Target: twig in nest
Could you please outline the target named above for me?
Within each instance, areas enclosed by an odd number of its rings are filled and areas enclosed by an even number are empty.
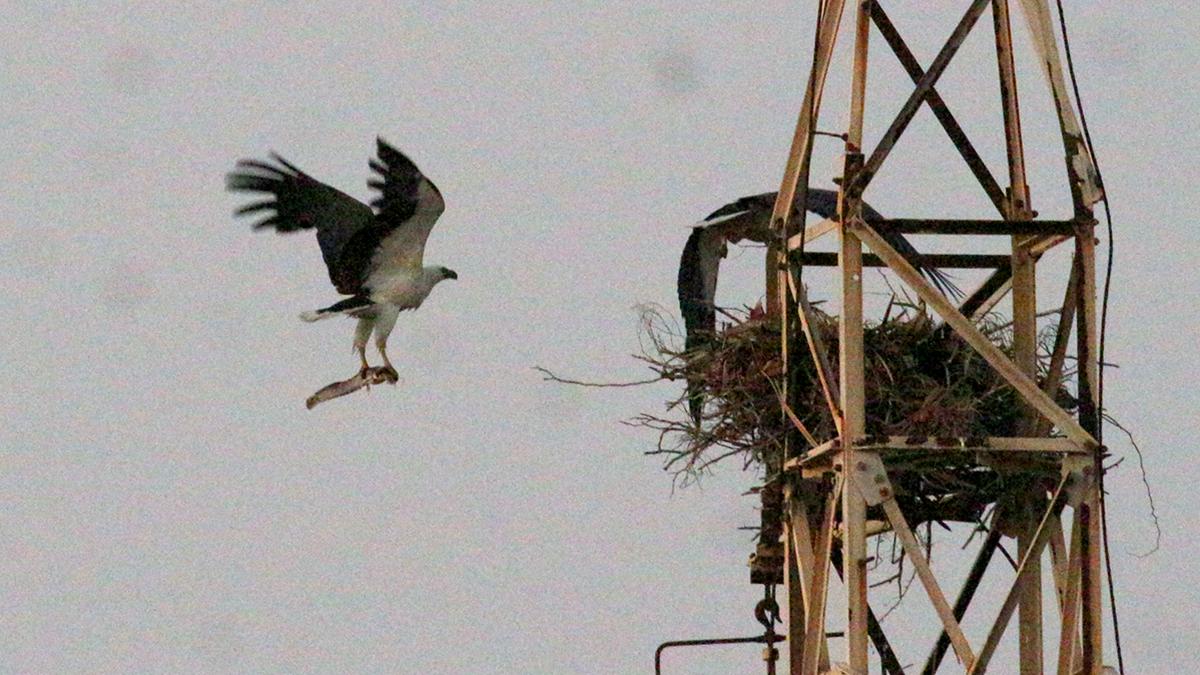
[[[556,375],[552,371],[540,366],[534,366],[533,369],[543,374],[543,380],[566,384],[589,387],[607,388],[612,387],[631,387],[657,383],[663,380],[661,376],[646,380],[627,382],[591,382],[562,378]]]
[[[883,586],[888,584],[898,579],[901,573],[897,572],[883,580],[875,582],[869,585],[869,588],[875,588]]]
[[[364,369],[349,379],[329,384],[316,392],[306,400],[306,407],[310,410],[320,403],[349,394],[372,385],[385,383],[396,384],[397,380],[393,378],[391,371],[385,367],[372,367]]]
[[[911,586],[917,575],[915,565],[906,582],[902,581],[903,573],[902,561],[897,573],[892,578],[896,580],[898,589],[897,596],[891,605],[879,616],[878,620],[881,624],[899,606],[907,594]]]
[[[983,331],[985,335],[989,335],[1010,329],[1014,325],[1014,321],[1011,320],[994,326],[989,327]],[[1037,313],[1035,318],[1043,318],[1061,313],[1061,308],[1054,308]]]

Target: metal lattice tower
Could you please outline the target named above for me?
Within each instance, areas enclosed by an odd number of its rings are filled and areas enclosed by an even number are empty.
[[[768,249],[768,303],[781,321],[788,404],[797,404],[795,354],[809,349],[839,435],[814,445],[796,430],[772,475],[777,523],[764,523],[764,536],[777,531],[782,544],[782,579],[786,585],[788,671],[794,675],[830,672],[868,673],[868,642],[874,642],[885,672],[900,673],[897,659],[869,608],[866,542],[886,530],[898,538],[941,622],[943,634],[926,659],[924,673],[936,672],[949,645],[957,658],[945,659],[945,670],[983,673],[990,664],[1007,673],[1102,674],[1100,465],[1094,204],[1103,194],[1068,91],[1047,0],[1011,0],[1021,11],[1010,16],[1009,0],[973,0],[928,69],[918,63],[877,0],[820,0],[812,68],[773,218],[778,243]],[[1019,436],[981,438],[917,438],[878,436],[865,426],[863,263],[886,265],[1017,392],[1026,412]],[[896,499],[894,479],[902,471],[919,471],[904,458],[920,457],[923,464],[964,454],[1028,479],[998,508],[955,603],[947,597],[947,582],[930,563]],[[862,196],[914,116],[925,105],[933,112],[997,211],[988,219],[862,219]],[[1070,220],[1038,220],[1030,207],[1010,24],[1025,24],[1055,105],[1063,146],[1035,148],[1036,153],[1063,152],[1075,212]],[[961,45],[985,14],[991,14],[998,76],[1007,154],[1007,189],[993,176],[934,87]],[[837,218],[810,225],[794,204],[805,204],[816,119],[844,12],[853,46],[850,106]],[[1011,241],[1011,256],[958,254],[938,256],[961,267],[991,268],[990,278],[961,303],[953,303],[930,284],[878,234],[887,227],[899,233],[952,234],[965,245],[999,235]],[[863,148],[863,122],[868,80],[868,39],[881,35],[916,85],[874,148]],[[799,274],[806,261],[805,243],[825,234],[838,236],[837,275],[841,307],[838,353],[830,354],[823,342]],[[1037,299],[1039,258],[1056,248],[1074,250],[1069,276],[1047,287],[1065,289],[1049,373],[1037,374]],[[987,639],[971,644],[959,624],[1003,532],[1018,539],[1016,574],[1001,581],[1007,590],[1000,607],[971,607],[973,620],[990,613]],[[1013,355],[1002,353],[976,323],[1012,292]],[[1055,401],[1075,324],[1079,410],[1073,415]],[[843,630],[826,612],[827,597],[837,589],[846,592],[845,656],[830,653],[825,630]],[[1014,614],[1018,616],[1019,664],[993,665],[991,659]],[[1057,664],[1044,664],[1043,616],[1058,613]],[[1053,578],[1058,597],[1042,599],[1043,575]],[[830,584],[833,573],[843,576],[844,585]],[[769,559],[772,539],[759,552]]]

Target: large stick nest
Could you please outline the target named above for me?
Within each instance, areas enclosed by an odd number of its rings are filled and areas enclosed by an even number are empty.
[[[660,432],[655,454],[664,454],[666,468],[687,477],[727,458],[740,457],[744,467],[762,466],[767,457],[779,457],[786,428],[781,406],[783,374],[779,325],[757,308],[730,313],[702,347],[684,351],[680,334],[659,308],[642,308],[643,359],[664,379],[688,381],[688,390],[668,402],[666,415],[641,414],[632,422]],[[1017,394],[968,344],[918,306],[893,300],[881,320],[867,325],[864,331],[867,430],[872,434],[941,437],[1015,436],[1023,409]],[[791,412],[819,443],[837,435],[810,351],[802,341],[792,361],[799,370],[799,403]],[[838,351],[838,318],[816,309],[816,325],[835,364]],[[1005,353],[1012,353],[1011,326],[989,316],[979,327]],[[1047,366],[1055,328],[1049,327],[1039,335],[1039,361],[1043,372]],[[690,417],[688,400],[698,394],[704,399],[699,425]],[[1057,397],[1069,409],[1075,401],[1064,387]]]

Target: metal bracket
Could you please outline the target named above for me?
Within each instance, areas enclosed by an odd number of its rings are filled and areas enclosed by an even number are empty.
[[[1068,455],[1062,459],[1062,474],[1068,479],[1063,489],[1067,496],[1067,502],[1073,509],[1079,507],[1092,487],[1095,479],[1095,467],[1093,458],[1089,456],[1077,455]]]
[[[877,506],[894,497],[894,491],[889,480],[886,469],[879,455],[872,452],[854,452],[854,466],[849,470],[850,477],[855,487],[866,502],[868,506]]]

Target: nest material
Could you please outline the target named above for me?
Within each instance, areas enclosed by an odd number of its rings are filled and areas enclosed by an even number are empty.
[[[657,309],[643,309],[643,358],[665,379],[688,381],[692,395],[702,394],[705,405],[698,425],[686,415],[688,392],[667,403],[669,417],[642,414],[634,422],[660,431],[657,453],[665,456],[667,469],[685,473],[700,471],[723,459],[740,456],[744,467],[762,466],[768,457],[779,457],[786,428],[779,399],[783,374],[778,323],[756,309],[731,315],[702,348],[685,351],[677,346],[678,337]],[[894,301],[883,319],[864,328],[864,351],[867,431],[872,434],[951,437],[1017,436],[1023,408],[1018,395],[969,345],[918,307]],[[799,367],[799,404],[792,412],[819,442],[837,436],[809,350],[802,348],[795,354],[795,367]],[[816,324],[831,355],[838,352],[838,318],[816,310]],[[1011,353],[1011,331],[1008,325],[989,317],[980,327],[1005,353]],[[1044,370],[1054,335],[1052,327],[1040,335],[1040,362]],[[1069,409],[1075,403],[1065,388],[1059,392],[1059,400]]]

